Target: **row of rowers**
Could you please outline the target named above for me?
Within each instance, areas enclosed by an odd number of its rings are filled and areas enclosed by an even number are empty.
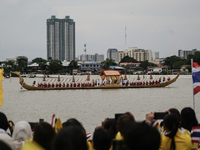
[[[97,80],[92,80],[92,82],[86,80],[86,81],[80,83],[80,82],[75,81],[67,82],[67,83],[63,81],[64,82],[60,81],[55,83],[53,81],[52,83],[50,82],[44,81],[40,83],[38,81],[38,87],[89,87],[100,86],[100,81],[99,79]],[[130,80],[123,80],[122,82],[120,81],[122,85],[127,86],[132,86],[143,85],[147,85],[160,84],[161,82],[165,82],[165,79],[161,80],[161,78],[157,79],[152,79],[146,80],[148,79],[138,80],[132,80],[130,83]],[[103,85],[107,83],[104,80],[102,83]],[[167,78],[168,82],[170,79],[171,78]],[[116,80],[113,82],[116,83]],[[109,83],[111,84],[111,80]],[[33,85],[34,87],[34,84]]]

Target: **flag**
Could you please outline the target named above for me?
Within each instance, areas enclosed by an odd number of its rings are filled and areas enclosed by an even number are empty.
[[[60,118],[58,118],[55,124],[55,132],[58,133],[63,126],[62,125]]]
[[[197,64],[199,63],[193,62],[192,72],[193,86],[194,91],[194,95],[198,93],[200,90],[200,66]]]
[[[0,69],[0,106],[2,106],[3,102],[3,88],[2,83],[3,77],[2,73],[3,74],[4,69],[2,69],[4,68]]]
[[[51,126],[54,127],[56,121],[54,120],[56,120],[55,115],[54,113],[52,116],[52,119]]]

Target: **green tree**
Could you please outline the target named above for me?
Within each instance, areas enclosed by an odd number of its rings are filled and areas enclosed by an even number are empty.
[[[198,63],[200,66],[200,51],[196,51],[194,55],[194,57],[193,61]]]
[[[126,62],[130,62],[135,63],[138,61],[133,58],[134,57],[125,56],[121,61],[120,63]]]
[[[72,60],[69,65],[68,67],[70,72],[70,74],[72,74],[72,70],[75,69],[79,68],[77,66],[77,61],[73,60]]]
[[[158,66],[156,64],[148,62],[148,60],[144,60],[146,61],[142,61],[140,65],[140,67],[146,70],[148,66]]]
[[[6,63],[5,61],[4,73],[10,73],[10,71],[16,71],[16,66],[13,61],[7,61]]]
[[[108,58],[104,61],[100,63],[103,65],[103,69],[109,69],[110,66],[116,66],[117,65],[112,59],[108,59]]]
[[[63,67],[62,62],[58,60],[52,60],[49,64],[48,69],[49,73],[55,73],[53,74],[60,73],[62,71]]]
[[[189,54],[187,57],[186,62],[187,65],[191,65],[191,59],[195,60],[194,59],[194,55],[193,54]]]
[[[27,65],[28,59],[24,57],[20,57],[22,58],[18,58],[17,61],[18,66],[18,70],[22,73],[26,72],[27,69]]]
[[[172,68],[176,69],[180,69],[180,66],[186,64],[186,60],[184,59],[182,59],[176,56],[170,56],[172,57],[168,57],[164,59],[164,64],[168,66],[170,66],[171,70]]]
[[[39,57],[34,59],[33,58],[32,63],[36,63],[39,64],[39,65],[41,69],[41,70],[45,70],[46,68],[46,66],[47,60],[46,60],[42,58]]]

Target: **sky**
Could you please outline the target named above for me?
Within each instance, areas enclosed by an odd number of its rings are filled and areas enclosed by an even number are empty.
[[[0,61],[4,61],[7,57],[24,56],[28,57],[28,61],[38,57],[47,59],[46,36],[46,20],[55,14],[57,18],[62,19],[68,16],[75,21],[76,51],[76,57],[79,55],[84,54],[84,44],[86,44],[86,53],[94,55],[95,53],[104,54],[105,59],[107,56],[107,50],[110,48],[115,48],[119,51],[123,51],[129,47],[136,47],[147,50],[159,51],[160,57],[168,57],[171,55],[178,55],[178,49],[189,50],[195,49],[200,50],[200,0],[94,0],[22,0],[0,0]]]

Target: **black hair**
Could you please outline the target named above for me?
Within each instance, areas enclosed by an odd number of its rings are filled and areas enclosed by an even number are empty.
[[[55,135],[55,131],[54,130],[50,124],[46,122],[42,122],[40,123],[36,125],[35,124],[34,131],[34,135],[33,140],[35,141],[46,150],[51,150],[52,148],[51,149],[51,144]]]
[[[135,122],[134,118],[130,115],[128,114],[123,114],[125,115],[120,116],[118,120],[118,127],[121,134],[123,135],[123,131],[126,127],[127,125],[135,123]]]
[[[12,150],[6,143],[0,140],[0,148],[3,150]]]
[[[55,137],[53,143],[53,150],[86,150],[88,149],[86,140],[86,136],[82,129],[80,127],[76,126],[68,126],[70,127],[65,127],[61,129]]]
[[[80,123],[77,119],[73,118],[68,119],[67,121],[62,124],[64,126],[62,127],[76,126],[77,126],[83,129],[84,132],[86,133],[85,129],[81,123],[81,121]]]
[[[114,119],[109,119],[105,122],[104,127],[104,129],[108,131],[110,134],[112,139],[114,139],[117,133],[117,128],[116,130],[117,125],[117,121]]]
[[[110,134],[108,134],[108,133],[105,129],[98,127],[100,128],[96,128],[94,132],[93,138],[94,148],[96,150],[109,150],[111,145],[112,140]]]
[[[182,109],[181,112],[182,123],[181,126],[186,129],[190,131],[191,131],[192,127],[197,126],[198,126],[198,123],[195,113],[193,109],[189,107],[186,107]]]
[[[7,130],[9,126],[8,121],[6,115],[2,112],[0,112],[0,128],[4,129],[6,131]]]
[[[160,139],[160,134],[157,129],[153,127],[148,125],[147,123],[143,122],[139,123],[136,123],[128,125],[124,131],[124,139],[125,143],[127,146],[129,150],[148,150],[146,149],[154,150],[158,150],[160,145],[161,137]]]
[[[178,116],[179,120],[179,121],[182,122],[181,115],[178,109],[175,108],[171,108],[169,109],[170,113],[176,114]],[[181,123],[180,123],[179,126],[180,128],[181,124]]]
[[[170,131],[169,134],[165,135],[171,139],[171,143],[170,150],[175,150],[176,148],[174,137],[176,134],[178,130],[180,123],[178,116],[175,114],[171,113],[171,114],[166,115],[164,119],[164,124],[165,128],[166,128]]]

